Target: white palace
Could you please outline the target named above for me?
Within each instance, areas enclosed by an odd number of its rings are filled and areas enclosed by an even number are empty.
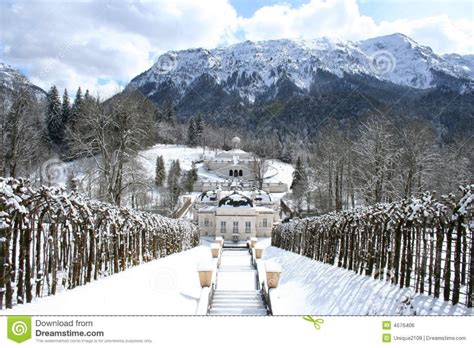
[[[203,192],[195,199],[193,210],[194,221],[199,225],[202,236],[222,237],[226,240],[246,240],[252,237],[270,237],[273,224],[279,220],[279,202],[275,202],[269,192],[255,188],[255,174],[254,169],[255,155],[239,150],[240,139],[236,137],[232,141],[233,151],[224,151],[217,155],[214,159],[205,161],[208,171],[212,172],[227,178],[226,182],[209,184],[196,183],[201,186]],[[286,191],[287,187],[283,184],[281,191]]]

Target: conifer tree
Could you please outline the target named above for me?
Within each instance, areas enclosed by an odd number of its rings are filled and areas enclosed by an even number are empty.
[[[177,203],[179,197],[181,193],[181,169],[179,159],[172,162],[169,170],[167,179],[167,183],[170,199],[170,207],[173,209]]]
[[[298,156],[295,167],[295,170],[293,174],[293,179],[291,187],[292,191],[293,189],[293,193],[297,198],[301,198],[307,186],[306,179],[306,170],[302,162],[300,157]]]
[[[52,145],[58,148],[62,146],[64,134],[64,125],[62,115],[62,110],[61,103],[58,91],[56,86],[52,86],[47,96],[47,108],[46,115],[48,135],[50,141]]]
[[[165,102],[163,111],[162,116],[162,120],[167,123],[175,124],[176,122],[176,116],[175,112],[171,99],[167,98]]]
[[[82,111],[83,111],[83,104],[84,102],[81,87],[79,87],[76,93],[76,96],[71,111],[71,116],[70,125],[73,129],[78,119],[80,119]]]
[[[158,187],[162,187],[166,176],[166,174],[163,156],[159,155],[156,160],[155,177],[155,185]]]
[[[202,145],[202,141],[204,130],[204,122],[202,117],[199,113],[195,120],[195,131],[196,145]]]
[[[71,119],[71,107],[69,98],[68,94],[67,89],[64,89],[63,97],[62,102],[62,107],[61,111],[62,121],[64,125],[67,125]]]
[[[192,166],[192,168],[188,171],[186,173],[184,177],[183,178],[183,186],[187,192],[192,192],[193,190],[194,184],[197,180],[198,178],[197,169],[195,164],[193,161]]]
[[[188,141],[187,141],[189,146],[193,146],[193,147],[197,145],[197,131],[196,122],[194,118],[190,120],[188,130]]]

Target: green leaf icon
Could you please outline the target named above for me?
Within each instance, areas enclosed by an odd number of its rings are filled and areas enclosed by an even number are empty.
[[[18,343],[21,343],[31,338],[31,334],[32,330],[31,326],[31,316],[7,316],[7,338]]]

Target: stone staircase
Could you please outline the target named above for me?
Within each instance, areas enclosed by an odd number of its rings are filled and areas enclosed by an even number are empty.
[[[241,290],[237,291],[229,290],[215,290],[211,304],[209,315],[251,315],[264,316],[268,315],[262,296],[259,290]]]
[[[259,282],[257,272],[251,261],[251,257],[247,249],[235,250],[223,248],[220,265],[217,271],[216,281],[217,283],[211,299],[210,306],[209,315],[252,315],[265,316],[269,314],[261,292],[259,289]]]

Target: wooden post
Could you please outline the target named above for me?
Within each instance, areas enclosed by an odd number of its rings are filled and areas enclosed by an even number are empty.
[[[7,229],[6,225],[2,225],[0,229],[0,312],[3,308],[4,299],[5,287],[5,272],[6,252],[7,245],[6,243],[7,239],[6,238]]]

